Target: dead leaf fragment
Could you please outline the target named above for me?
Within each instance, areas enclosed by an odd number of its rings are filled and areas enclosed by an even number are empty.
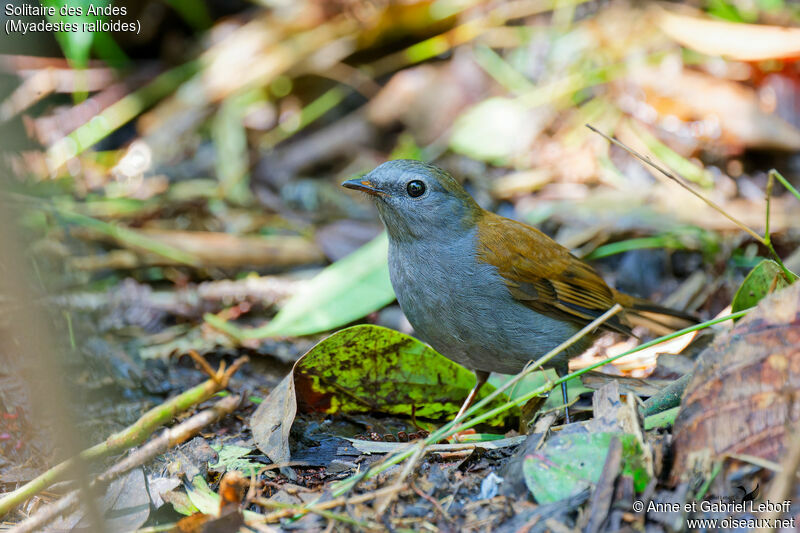
[[[800,420],[800,284],[796,283],[766,298],[729,333],[720,338],[700,355],[693,377],[687,388],[674,426],[675,460],[672,475],[673,482],[685,479],[696,470],[705,470],[712,462],[726,454],[746,454],[774,461],[779,460],[785,450],[785,434],[787,422]]]

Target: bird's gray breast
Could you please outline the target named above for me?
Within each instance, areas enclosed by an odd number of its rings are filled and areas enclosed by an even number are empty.
[[[574,333],[577,328],[572,325],[538,314],[514,299],[494,266],[478,261],[476,255],[477,233],[474,229],[455,239],[447,241],[440,239],[417,239],[399,242],[390,239],[389,260],[391,280],[401,307],[418,335],[443,355],[471,369],[507,373],[518,373],[529,360],[538,358]]]

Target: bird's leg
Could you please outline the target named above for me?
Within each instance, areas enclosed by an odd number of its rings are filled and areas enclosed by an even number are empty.
[[[473,402],[476,396],[478,391],[484,383],[488,380],[489,374],[488,372],[480,371],[475,370],[476,379],[476,383],[468,395],[455,418],[457,420],[461,418],[464,413],[470,406]]]
[[[569,402],[568,398],[568,394],[567,381],[561,383],[562,399],[564,404],[565,416],[565,423],[568,424],[570,423],[570,419],[568,407]],[[557,363],[554,367],[557,374],[560,377],[564,376],[569,373],[568,363],[565,361]]]

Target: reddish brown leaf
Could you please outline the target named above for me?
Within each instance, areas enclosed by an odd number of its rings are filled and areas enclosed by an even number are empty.
[[[686,390],[674,428],[675,461],[672,473],[673,482],[686,478],[694,471],[707,469],[711,462],[731,453],[752,455],[775,461],[780,459],[785,447],[785,429],[788,422],[800,419],[800,284],[796,283],[765,299],[729,333],[723,336],[701,354],[692,379]]]

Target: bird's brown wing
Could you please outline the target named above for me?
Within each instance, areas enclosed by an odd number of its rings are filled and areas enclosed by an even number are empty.
[[[512,297],[540,314],[585,325],[610,309],[616,302],[614,293],[592,267],[574,256],[566,249],[535,228],[485,211],[479,223],[477,254],[478,260],[493,265],[504,279]],[[624,318],[617,315],[605,322],[602,327],[629,335],[633,333]]]

